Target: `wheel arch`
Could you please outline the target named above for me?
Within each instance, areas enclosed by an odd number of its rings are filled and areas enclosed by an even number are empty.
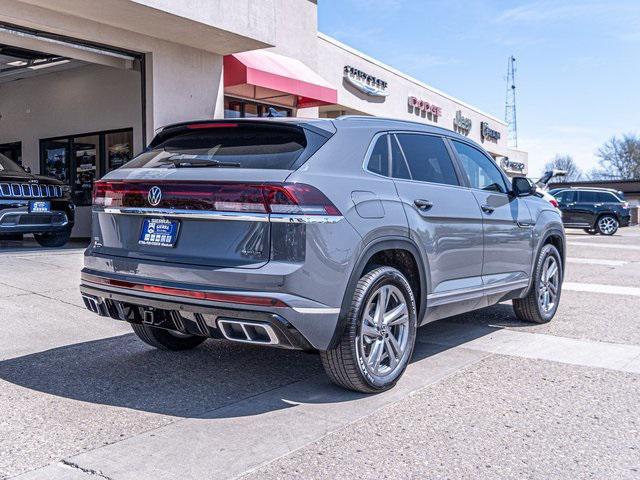
[[[532,260],[534,266],[537,261],[540,252],[545,245],[551,244],[557,249],[560,254],[563,274],[564,274],[566,261],[566,238],[563,229],[554,227],[547,230],[540,236],[540,240],[536,246],[535,253]],[[522,297],[526,296],[532,287],[535,280],[534,270],[532,267],[532,272],[530,276],[528,287],[521,296]]]
[[[364,248],[357,261],[350,275],[341,305],[338,321],[335,330],[328,348],[330,349],[335,347],[341,338],[347,323],[347,316],[355,290],[356,285],[365,272],[365,269],[371,260],[378,254],[386,251],[397,250],[403,250],[408,252],[413,259],[417,268],[419,286],[417,307],[418,313],[418,322],[423,317],[426,309],[427,288],[428,282],[427,271],[424,260],[416,243],[407,237],[385,237],[373,241]]]

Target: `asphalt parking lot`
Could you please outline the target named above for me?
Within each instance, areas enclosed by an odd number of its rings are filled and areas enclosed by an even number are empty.
[[[78,291],[83,245],[48,251],[28,242],[0,244],[0,318],[5,332],[0,338],[0,478],[41,479],[80,479],[311,478],[534,478],[640,478],[640,228],[629,227],[613,237],[592,236],[568,230],[568,260],[560,308],[554,320],[545,326],[517,322],[510,305],[503,304],[422,327],[413,361],[397,388],[380,395],[364,396],[344,391],[327,383],[316,355],[210,341],[192,352],[171,353],[155,351],[137,340],[126,324],[100,318],[84,310]]]

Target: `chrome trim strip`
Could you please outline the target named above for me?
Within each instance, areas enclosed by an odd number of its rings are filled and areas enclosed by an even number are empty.
[[[427,295],[427,302],[432,301],[437,303],[432,306],[438,306],[447,303],[446,300],[450,298],[454,301],[458,298],[466,299],[475,298],[489,294],[499,293],[503,291],[507,291],[514,290],[528,286],[529,279],[525,279],[502,283],[497,283],[476,287],[472,287],[464,289],[459,289]]]
[[[154,208],[104,208],[103,212],[108,214],[123,215],[154,216],[153,215],[162,217],[183,218],[209,220],[225,220],[242,221],[269,222],[269,214],[253,213],[231,212],[201,211],[195,210],[170,209]],[[97,210],[98,214],[102,211]]]
[[[100,213],[119,215],[158,216],[163,217],[214,220],[248,221],[259,222],[289,223],[300,224],[319,224],[336,223],[343,219],[343,216],[316,215],[292,214],[277,214],[211,211],[207,211],[176,209],[148,208],[111,208],[107,207],[102,210],[95,210]]]
[[[270,221],[274,223],[288,223],[311,224],[321,224],[336,223],[343,219],[343,216],[314,215],[294,214],[270,214]]]

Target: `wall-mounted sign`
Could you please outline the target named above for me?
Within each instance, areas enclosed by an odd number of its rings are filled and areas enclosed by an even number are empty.
[[[472,121],[470,118],[463,116],[461,110],[458,110],[454,118],[453,122],[458,132],[463,134],[468,135],[472,127]]]
[[[521,162],[511,161],[506,157],[501,160],[501,165],[504,170],[510,172],[523,173],[526,167],[526,164]]]
[[[345,80],[362,92],[368,95],[378,97],[385,97],[389,95],[387,82],[360,70],[350,66],[345,66],[343,73]]]
[[[420,99],[414,96],[409,96],[408,101],[409,105],[420,112],[428,113],[435,117],[438,117],[442,115],[442,108],[431,103],[423,99]]]
[[[497,130],[490,128],[488,122],[481,122],[480,126],[481,132],[481,137],[483,141],[488,140],[496,142],[500,139],[501,135]]]

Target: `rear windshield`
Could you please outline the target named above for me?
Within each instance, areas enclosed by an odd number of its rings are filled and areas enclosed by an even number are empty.
[[[209,128],[205,125],[182,126],[159,134],[151,145],[151,149],[143,153],[125,165],[124,168],[156,168],[201,167],[213,166],[223,168],[282,169],[291,169],[307,147],[308,140],[304,129],[295,126],[277,125],[244,125],[239,123]]]

